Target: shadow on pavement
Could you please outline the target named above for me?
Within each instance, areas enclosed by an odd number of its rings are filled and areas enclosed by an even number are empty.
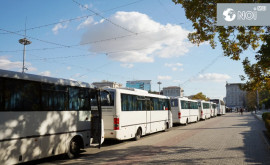
[[[101,152],[97,154],[92,155],[90,154],[80,158],[80,160],[73,164],[85,164],[86,162],[90,164],[146,164],[177,164],[181,163],[192,164],[198,164],[198,162],[203,162],[204,158],[194,159],[185,159],[181,158],[181,159],[177,156],[172,156],[178,154],[185,154],[197,152],[207,152],[208,150],[201,148],[203,149],[196,149],[189,147],[178,147],[156,146],[151,146],[146,145],[144,146],[135,146],[129,147],[125,149],[117,149],[106,151]],[[173,159],[168,159],[162,160],[162,156],[164,159],[164,155],[166,158],[167,156],[174,157]],[[153,156],[154,158],[156,160],[153,160]],[[224,158],[219,158],[222,159]]]
[[[243,137],[244,147],[234,148],[230,148],[230,150],[238,150],[242,151],[245,155],[246,159],[245,161],[252,164],[270,164],[270,153],[265,143],[264,144],[263,134],[263,130],[265,130],[264,123],[259,120],[249,113],[245,113],[239,120],[243,123],[235,125],[232,126],[239,127],[245,127],[250,128],[249,131],[242,132],[241,135],[243,135]]]

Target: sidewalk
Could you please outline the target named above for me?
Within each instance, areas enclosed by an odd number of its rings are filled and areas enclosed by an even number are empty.
[[[255,114],[255,111],[252,111],[251,113],[260,120],[262,121],[262,114],[265,112],[270,112],[270,110],[258,110]]]

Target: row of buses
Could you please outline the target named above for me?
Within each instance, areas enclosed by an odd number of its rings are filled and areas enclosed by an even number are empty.
[[[65,153],[71,158],[75,157],[80,153],[80,149],[91,146],[100,146],[105,139],[115,139],[120,140],[133,139],[138,140],[142,136],[160,131],[166,131],[171,128],[174,124],[186,124],[225,114],[225,104],[220,100],[201,101],[191,100],[187,98],[171,98],[161,95],[151,94],[144,90],[125,88],[121,89],[108,88],[103,90],[95,88],[88,83],[48,77],[2,70],[0,70],[0,164],[15,164],[43,158]]]
[[[166,131],[174,125],[184,124],[185,125],[192,122],[197,122],[200,120],[205,120],[218,115],[225,115],[225,106],[223,100],[216,99],[208,101],[198,100],[192,100],[184,97],[172,98],[161,95],[151,94],[146,91],[137,89],[128,88],[118,89],[109,88],[105,91],[109,91],[112,97],[111,105],[102,106],[102,111],[103,115],[105,138],[120,140],[132,139],[138,140],[141,136],[161,131]]]

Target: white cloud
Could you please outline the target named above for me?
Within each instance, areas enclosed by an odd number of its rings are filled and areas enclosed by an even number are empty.
[[[71,70],[71,67],[69,66],[68,65],[67,70]]]
[[[205,74],[201,74],[196,78],[193,80],[198,81],[209,81],[220,82],[224,82],[232,77],[230,77],[230,76],[226,74],[212,73],[207,73]]]
[[[180,80],[173,80],[174,83],[182,83],[184,81]]]
[[[68,25],[67,23],[65,24],[64,24],[59,23],[55,25],[52,30],[55,35],[59,33],[57,32],[61,29],[66,29]]]
[[[45,71],[40,73],[39,74],[39,75],[46,76],[51,76],[51,72],[49,71]]]
[[[120,65],[123,67],[126,68],[133,68],[135,66],[133,64],[129,64],[125,63]]]
[[[167,67],[171,68],[173,71],[181,71],[185,70],[182,68],[180,68],[184,65],[180,63],[171,64],[167,63],[163,64]]]
[[[84,28],[88,26],[92,23],[94,22],[94,21],[93,17],[88,17],[84,22],[78,25],[77,30]]]
[[[158,76],[158,78],[157,76],[158,80],[171,80],[173,78],[170,76]]]
[[[21,71],[22,69],[22,67],[23,63],[19,61],[14,61],[14,62],[9,60],[6,56],[1,56],[0,59],[0,68],[6,70],[12,70]],[[27,62],[25,62],[25,66],[27,69],[27,71],[36,71],[37,69],[31,66],[31,63]]]
[[[74,75],[72,76],[77,78],[83,76],[79,73],[75,73],[77,74]]]
[[[108,58],[125,63],[136,62],[154,62],[155,57],[166,58],[177,57],[183,55],[188,52],[191,45],[187,38],[189,31],[185,30],[179,25],[170,25],[172,24],[163,25],[153,20],[146,15],[138,12],[117,12],[108,19],[113,23],[105,20],[102,20],[92,26],[88,26],[87,32],[83,35],[81,40],[81,44],[86,43],[97,41],[105,40],[107,41],[94,43],[89,46],[89,51],[97,53],[107,53]],[[136,35],[130,33],[139,33]],[[128,29],[130,32],[123,29]],[[118,37],[123,36],[122,39]]]

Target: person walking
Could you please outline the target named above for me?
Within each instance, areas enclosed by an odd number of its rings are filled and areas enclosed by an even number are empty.
[[[240,111],[241,115],[243,115],[243,108],[241,108]]]

